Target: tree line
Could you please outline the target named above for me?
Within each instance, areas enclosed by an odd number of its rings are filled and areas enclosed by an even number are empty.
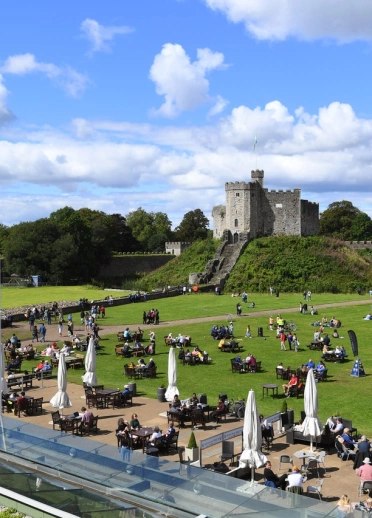
[[[10,227],[0,224],[0,252],[4,255],[5,271],[9,274],[15,273],[22,276],[42,275],[45,281],[55,284],[64,284],[88,282],[99,274],[101,267],[107,263],[115,252],[121,253],[138,251],[151,252],[165,252],[165,241],[193,241],[206,238],[208,234],[209,221],[199,208],[185,214],[179,226],[172,230],[172,223],[166,214],[161,212],[147,212],[141,207],[125,216],[118,214],[110,214],[86,208],[75,210],[70,207],[64,207],[44,218],[31,222],[23,222]]]
[[[165,251],[165,241],[187,241],[192,242],[205,239],[210,236],[209,221],[200,209],[187,212],[178,226],[172,231],[172,223],[165,212],[148,212],[140,207],[124,216],[120,214],[107,214],[103,212],[84,208],[77,210],[67,206],[50,214],[49,218],[44,218],[31,222],[23,222],[10,227],[0,224],[0,253],[4,255],[6,273],[26,276],[37,274],[43,275],[46,282],[66,284],[73,282],[88,282],[99,274],[101,267],[107,263],[115,252],[121,253],[139,251],[156,253]],[[320,216],[320,235],[328,236],[347,241],[354,240],[372,240],[372,219],[349,201],[332,202]]]

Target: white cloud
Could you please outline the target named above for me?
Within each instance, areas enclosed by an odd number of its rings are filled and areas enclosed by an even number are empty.
[[[209,111],[208,113],[208,117],[212,117],[221,113],[226,107],[229,103],[229,101],[228,101],[219,95],[218,95],[216,99],[215,103]]]
[[[64,89],[68,95],[75,97],[79,96],[86,88],[89,82],[87,76],[78,72],[69,66],[59,67],[51,63],[38,62],[33,54],[27,53],[8,57],[4,63],[0,68],[1,73],[21,76],[32,73],[40,73],[44,74],[50,79],[54,81]]]
[[[350,105],[334,102],[310,115],[301,107],[292,114],[278,101],[273,101],[261,108],[237,107],[217,123],[199,127],[179,128],[169,125],[132,124],[126,121],[92,121],[81,119],[73,120],[71,134],[59,132],[47,127],[17,136],[14,131],[8,139],[0,138],[0,183],[2,187],[0,195],[0,222],[2,215],[2,203],[7,207],[20,185],[24,185],[23,207],[17,202],[15,211],[7,211],[2,221],[9,224],[12,218],[32,220],[67,204],[77,207],[87,206],[110,212],[126,213],[146,203],[147,210],[160,210],[171,214],[175,224],[189,210],[200,207],[208,218],[213,206],[224,201],[224,182],[229,181],[250,181],[250,171],[256,167],[256,157],[253,151],[254,138],[257,133],[257,167],[265,169],[265,186],[271,189],[292,189],[299,186],[310,200],[322,202],[324,208],[333,201],[348,199],[372,216],[372,199],[365,187],[372,176],[372,119],[364,119],[357,116]],[[35,203],[30,203],[28,196],[35,191]],[[83,139],[77,141],[76,133]]]
[[[1,74],[0,75],[0,124],[11,120],[14,118],[14,114],[7,107],[6,102],[8,94],[9,93],[3,83],[3,78]]]
[[[164,117],[176,117],[180,112],[193,109],[209,100],[209,82],[206,77],[207,73],[215,69],[224,68],[224,57],[222,53],[217,52],[213,52],[209,49],[197,49],[197,60],[192,62],[181,45],[168,43],[163,46],[161,53],[156,55],[149,74],[150,79],[155,83],[157,94],[165,97],[165,102],[158,110],[154,110],[153,113]]]
[[[247,31],[259,40],[283,40],[290,37],[295,37],[301,40],[332,39],[340,43],[345,43],[357,40],[372,41],[372,3],[368,0],[358,0],[354,3],[347,0],[328,1],[318,0],[305,1],[293,0],[204,0],[207,6],[214,10],[222,11],[229,20],[235,23],[244,23]]]
[[[93,53],[99,51],[110,51],[110,44],[116,35],[122,35],[134,32],[133,27],[123,26],[105,26],[101,25],[95,20],[87,18],[81,24],[80,28],[85,37],[92,45],[90,52]]]

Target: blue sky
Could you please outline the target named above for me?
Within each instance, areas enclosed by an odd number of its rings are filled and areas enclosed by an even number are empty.
[[[372,3],[368,0],[299,2],[295,0],[152,0],[54,2],[21,0],[4,4],[0,24],[0,223],[9,225],[45,217],[62,206],[85,207],[125,215],[141,206],[146,210],[167,212],[175,227],[186,212],[199,208],[211,219],[212,206],[225,202],[224,182],[250,179],[251,169],[265,169],[265,186],[271,189],[301,188],[303,198],[319,202],[322,211],[333,201],[349,200],[372,217],[371,167],[372,114],[371,97],[372,29]],[[254,154],[255,135],[259,143]]]

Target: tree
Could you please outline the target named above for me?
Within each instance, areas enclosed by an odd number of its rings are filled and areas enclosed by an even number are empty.
[[[172,223],[171,222],[166,214],[161,212],[147,212],[140,207],[138,209],[129,213],[126,217],[126,223],[131,229],[133,235],[140,245],[140,248],[145,251],[153,251],[153,247],[155,243],[158,248],[159,242],[163,241],[164,242],[171,237],[172,233],[171,228]],[[156,233],[162,238],[158,237],[155,241],[153,237]],[[164,251],[164,246],[161,247]]]
[[[343,200],[343,201],[331,203],[325,211],[320,215],[320,234],[331,236],[344,240],[349,240],[353,239],[352,232],[353,221],[361,212],[358,208],[353,206],[352,202]]]
[[[126,218],[119,214],[111,215],[114,236],[113,239],[113,250],[119,252],[132,252],[137,250],[141,247],[138,242],[133,235],[131,228],[126,224]]]
[[[196,209],[185,214],[179,226],[175,230],[175,236],[178,241],[194,241],[198,239],[203,239],[207,238],[208,234],[209,221],[204,214],[200,209]]]
[[[372,221],[368,214],[362,212],[357,214],[352,223],[351,229],[352,239],[357,241],[372,240]]]
[[[9,229],[6,225],[2,224],[0,224],[0,254],[2,254],[4,250],[5,241],[7,240],[9,233]]]

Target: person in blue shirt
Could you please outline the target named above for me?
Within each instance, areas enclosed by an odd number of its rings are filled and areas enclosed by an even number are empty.
[[[304,365],[306,366],[308,370],[311,368],[315,369],[313,368],[315,368],[315,364],[312,359],[309,359],[308,363]]]
[[[129,396],[131,392],[128,385],[125,385],[124,388],[123,392],[121,394],[121,398],[124,403],[126,403]]]
[[[343,438],[344,442],[344,443],[348,449],[353,450],[357,444],[357,443],[353,441],[353,440],[350,436],[350,432],[349,428],[344,428],[343,432],[341,436]]]

